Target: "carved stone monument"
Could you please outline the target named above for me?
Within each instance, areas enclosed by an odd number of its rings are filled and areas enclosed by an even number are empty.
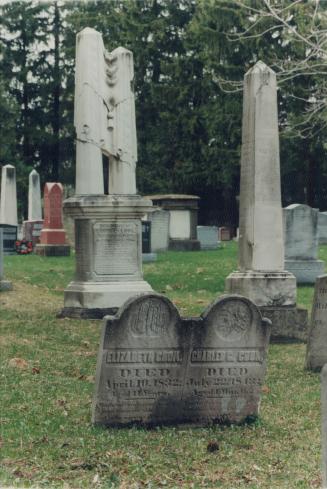
[[[43,225],[42,212],[41,201],[40,178],[39,174],[36,170],[32,170],[29,176],[28,208],[28,220],[24,221],[23,226],[23,236],[25,240],[32,241],[33,247],[40,242],[40,238],[41,232]]]
[[[306,333],[302,313],[297,314],[296,303],[296,281],[294,275],[284,270],[283,219],[281,201],[278,124],[277,111],[277,97],[276,74],[267,66],[260,61],[246,73],[244,80],[241,172],[239,240],[239,270],[230,274],[226,280],[226,291],[246,296],[262,309],[263,314],[272,319],[272,336],[290,336],[304,340]],[[293,331],[289,331],[290,317]]]
[[[3,258],[4,254],[3,247],[3,231],[0,227],[0,291],[12,290],[12,284],[11,282],[4,279],[4,271]]]
[[[134,94],[133,89],[134,72],[132,52],[120,47],[110,53],[105,50],[101,34],[93,29],[86,28],[77,35],[76,46],[75,103],[76,151],[76,195],[66,200],[64,204],[64,212],[75,220],[76,271],[74,279],[65,290],[62,316],[100,318],[107,313],[113,313],[130,297],[138,293],[152,291],[150,285],[142,279],[141,217],[152,209],[152,203],[136,194],[136,183],[135,174],[137,155]]]
[[[292,204],[283,209],[284,217],[284,231],[285,253],[285,269],[294,274],[298,283],[315,283],[316,278],[324,273],[325,265],[323,261],[318,259],[318,210],[303,204]]]
[[[324,275],[317,278],[315,285],[314,297],[311,315],[311,321],[308,336],[306,358],[306,368],[315,371],[319,371],[322,369],[323,365],[327,363],[327,275]]]
[[[63,188],[61,183],[46,183],[44,191],[44,226],[41,232],[40,239],[40,244],[36,244],[36,253],[45,256],[69,256],[70,252],[70,247],[66,242],[66,234],[63,225],[62,205],[63,199]]]
[[[239,296],[223,296],[210,305],[199,318],[181,318],[175,306],[164,296],[152,293],[138,296],[128,300],[115,316],[106,316],[104,323],[98,358],[92,417],[93,423],[107,426],[137,424],[152,425],[182,423],[186,422],[201,425],[225,422],[240,422],[249,417],[257,417],[259,410],[261,391],[266,369],[266,356],[270,331],[270,321],[262,318],[258,309],[250,300]]]

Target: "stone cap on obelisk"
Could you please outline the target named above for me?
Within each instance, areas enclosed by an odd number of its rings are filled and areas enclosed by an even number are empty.
[[[244,271],[248,270],[261,271],[284,271],[283,220],[281,198],[279,148],[276,75],[273,70],[259,60],[245,75],[244,84],[241,166],[240,213],[239,270]]]
[[[1,190],[0,220],[0,224],[6,224],[10,225],[17,226],[18,221],[17,214],[17,203],[16,180],[16,171],[13,165],[9,164],[2,167]]]

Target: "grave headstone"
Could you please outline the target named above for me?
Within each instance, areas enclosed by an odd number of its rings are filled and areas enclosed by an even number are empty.
[[[17,203],[16,180],[16,171],[14,166],[10,165],[6,165],[2,167],[1,184],[1,192],[0,215],[0,224],[6,224],[12,226],[17,226],[18,222],[17,215]]]
[[[219,236],[220,241],[229,241],[232,239],[232,235],[231,230],[229,227],[224,226],[218,228]]]
[[[33,247],[40,242],[40,237],[43,224],[41,202],[40,178],[37,170],[32,170],[29,176],[28,208],[28,219],[23,222],[23,237],[24,239],[33,243]]]
[[[69,256],[70,252],[70,246],[66,242],[66,234],[63,225],[62,205],[63,193],[63,188],[61,183],[46,183],[44,190],[44,222],[40,237],[40,243],[36,245],[36,253],[43,256]]]
[[[324,365],[321,374],[321,423],[322,445],[322,489],[327,489],[327,365]]]
[[[169,234],[168,249],[174,251],[195,251],[200,250],[200,243],[197,238],[198,202],[200,198],[194,195],[174,194],[158,194],[154,195],[149,195],[145,198],[151,199],[156,209],[163,209],[169,212]]]
[[[218,241],[218,228],[215,226],[197,226],[197,236],[201,246],[201,250],[212,250],[217,249],[220,243]]]
[[[143,263],[152,262],[156,261],[157,257],[157,254],[152,252],[151,237],[151,221],[146,220],[142,220],[142,259]]]
[[[18,240],[17,233],[18,227],[13,225],[0,224],[0,229],[2,229],[3,233],[3,239],[2,243],[3,247],[3,250],[5,254],[16,254],[16,244],[17,238]]]
[[[290,322],[290,315],[297,320],[293,323],[292,338],[303,339],[303,330],[307,327],[301,323],[303,316],[296,310],[296,280],[294,275],[284,269],[283,218],[281,200],[278,123],[276,74],[262,62],[258,61],[246,74],[244,80],[242,137],[239,235],[239,258],[238,271],[231,273],[226,280],[226,291],[246,296],[261,308],[263,315],[272,319],[272,335],[276,337],[283,336],[289,337],[289,329],[284,326]]]
[[[298,283],[314,283],[317,276],[322,275],[325,268],[323,260],[317,260],[318,254],[318,210],[303,204],[292,204],[284,209],[284,231],[285,253],[285,269],[294,274]]]
[[[12,284],[11,282],[4,279],[4,265],[3,260],[4,256],[3,245],[3,230],[4,229],[0,228],[0,291],[12,290]]]
[[[163,252],[168,250],[169,240],[169,227],[170,213],[166,210],[161,209],[153,211],[149,214],[148,218],[151,223],[151,246],[153,252]]]
[[[309,370],[318,371],[322,369],[323,365],[327,363],[327,275],[323,275],[316,279],[311,316],[311,320],[308,335],[306,358],[306,366]]]
[[[64,306],[60,317],[102,318],[106,314],[115,312],[128,298],[138,293],[152,291],[150,286],[142,277],[142,238],[141,219],[146,213],[151,211],[152,203],[136,194],[136,179],[137,143],[136,136],[133,53],[121,46],[111,52],[106,51],[101,34],[93,29],[85,28],[76,37],[75,99],[74,122],[76,130],[76,195],[65,200],[64,206],[65,214],[75,220],[76,271],[74,279],[66,288],[64,294]]]
[[[318,215],[318,244],[327,244],[327,212],[325,211],[323,212],[319,212]]]
[[[262,318],[256,306],[248,299],[238,296],[224,296],[218,299],[198,318],[181,318],[175,306],[164,296],[152,293],[135,297],[126,302],[116,315],[105,317],[98,358],[95,390],[92,412],[92,423],[110,426],[121,426],[133,424],[156,425],[162,424],[191,423],[202,425],[225,422],[240,422],[249,417],[255,417],[259,414],[260,397],[266,369],[266,357],[270,331],[270,321]]]

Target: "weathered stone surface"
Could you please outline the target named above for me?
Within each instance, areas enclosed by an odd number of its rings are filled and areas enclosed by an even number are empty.
[[[3,246],[3,231],[0,227],[0,291],[11,290],[12,288],[12,284],[11,282],[4,279],[4,268],[3,259],[4,255]]]
[[[323,212],[319,212],[318,217],[318,243],[321,244],[327,244],[327,212],[325,211]]]
[[[327,275],[324,275],[317,278],[315,285],[314,297],[311,315],[311,319],[308,337],[306,357],[306,367],[311,370],[315,371],[319,371],[322,369],[323,365],[327,363]]]
[[[98,358],[95,390],[92,413],[92,423],[107,425],[127,425],[135,423],[148,425],[181,423],[189,422],[201,425],[224,422],[239,422],[250,416],[258,416],[261,390],[266,368],[266,353],[269,340],[270,324],[268,320],[263,320],[256,306],[247,299],[237,296],[224,296],[218,299],[198,318],[181,318],[176,308],[166,297],[152,293],[132,298],[119,310],[116,316],[105,317]]]
[[[29,182],[28,205],[28,221],[42,221],[41,195],[40,184],[40,176],[36,170],[32,170],[29,176]]]
[[[148,218],[151,222],[151,248],[153,252],[160,252],[167,251],[169,242],[169,223],[170,215],[169,211],[165,210],[156,210],[149,214]]]
[[[327,489],[327,365],[324,365],[321,375],[321,423],[322,445],[322,489]]]
[[[280,331],[284,325],[289,332],[288,320],[292,316],[296,316],[296,281],[295,276],[284,269],[283,216],[281,202],[279,146],[276,74],[260,60],[245,76],[244,83],[242,139],[240,198],[239,248],[239,270],[230,274],[226,280],[226,292],[243,294],[257,304],[257,306],[275,308],[274,319],[274,329]],[[297,331],[296,338],[303,332]],[[294,309],[291,315],[289,307]]]
[[[108,192],[108,184],[110,194],[136,194],[135,173],[137,154],[136,129],[135,122],[135,107],[133,87],[134,74],[133,67],[133,54],[125,48],[119,47],[110,53],[105,50],[101,34],[95,30],[87,27],[78,34],[76,40],[75,104],[74,119],[76,130],[76,195],[104,194]],[[109,182],[104,182],[102,155],[109,156]]]
[[[285,252],[285,269],[294,274],[298,283],[314,283],[317,276],[324,274],[325,266],[323,260],[317,260],[318,252],[318,210],[303,204],[292,204],[284,209],[284,230]]]
[[[200,242],[201,250],[206,250],[217,249],[219,244],[218,241],[218,228],[215,226],[197,226],[197,237]]]
[[[259,307],[262,315],[270,320],[272,324],[271,329],[271,340],[275,342],[288,342],[291,340],[306,342],[308,335],[308,310],[294,306],[286,307],[270,306],[272,307]]]
[[[256,65],[247,72],[244,79],[242,139],[240,205],[239,270],[272,271],[282,271],[284,267],[283,223],[281,201],[279,147],[276,74],[260,60]]]
[[[0,224],[5,224],[13,226],[17,226],[18,222],[17,217],[17,204],[16,181],[16,171],[14,166],[10,165],[6,165],[2,167],[1,184],[1,192],[0,215]]]
[[[151,206],[151,202],[138,196],[104,196],[95,196],[73,197],[65,201],[65,212],[75,218],[76,271],[74,279],[65,290],[63,314],[71,315],[69,311],[76,307],[77,311],[82,311],[82,317],[85,317],[84,309],[95,310],[98,318],[98,309],[103,309],[104,313],[109,308],[118,308],[130,297],[143,292],[148,292],[152,290],[149,284],[143,280],[142,269],[141,236],[141,218]]]

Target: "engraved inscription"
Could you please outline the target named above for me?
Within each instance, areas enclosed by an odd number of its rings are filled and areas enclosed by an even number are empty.
[[[218,336],[225,340],[232,341],[238,340],[245,334],[251,323],[252,317],[251,312],[246,303],[236,300],[223,304],[216,319],[216,329]]]
[[[132,275],[138,272],[138,231],[136,223],[120,222],[112,223],[96,223],[94,226],[94,248],[95,252],[94,261],[94,269],[96,274],[101,275]]]
[[[165,333],[170,318],[169,309],[157,299],[152,298],[141,303],[135,313],[131,315],[129,323],[132,334],[136,336],[144,335],[155,336],[159,336]]]

